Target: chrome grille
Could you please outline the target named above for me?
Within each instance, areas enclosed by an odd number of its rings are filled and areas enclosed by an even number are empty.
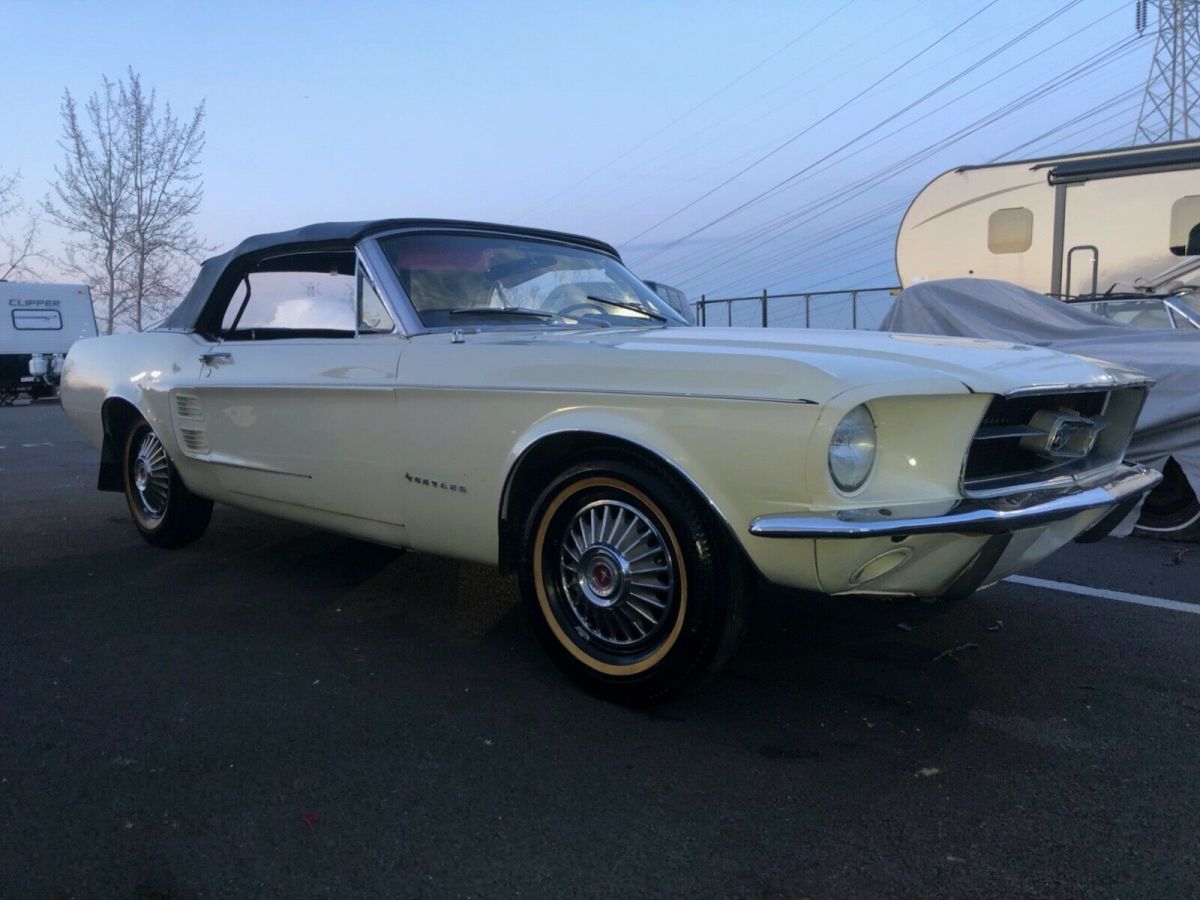
[[[1096,449],[1082,459],[1066,460],[1049,459],[1022,446],[1022,438],[1042,433],[1030,424],[1038,411],[1048,411],[1086,418],[1098,417],[1106,410],[1110,396],[1110,391],[1088,391],[1039,394],[1012,398],[998,396],[992,400],[976,433],[967,456],[963,474],[964,489],[981,490],[1041,479],[1069,466],[1074,469],[1087,466]]]

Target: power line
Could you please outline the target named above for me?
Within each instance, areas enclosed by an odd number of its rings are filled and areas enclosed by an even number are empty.
[[[1054,136],[1064,129],[1069,128],[1089,118],[1098,112],[1102,112],[1107,107],[1130,97],[1139,92],[1140,88],[1135,87],[1100,105],[1092,108],[1072,118],[1002,154],[989,159],[988,163],[995,163],[1014,156],[1022,151],[1031,152],[1026,149]],[[1108,121],[1118,115],[1131,111],[1132,107],[1128,107],[1099,121],[1090,121],[1082,131],[1088,130],[1101,122]],[[1078,131],[1072,134],[1082,133]]]
[[[1009,67],[965,92],[887,134],[876,143],[882,143],[991,84],[1009,75],[1013,72],[1089,30],[1125,8],[1123,2],[1121,5]],[[728,255],[736,251],[737,247],[752,243],[771,231],[796,219],[794,211],[750,229],[742,238],[725,247],[722,254]],[[806,180],[842,164],[868,149],[863,147],[851,153],[845,155],[820,169],[808,173]],[[712,255],[704,250],[686,255],[682,260],[674,259],[668,268],[668,272],[682,264],[686,266],[689,259],[700,258],[711,267]],[[1106,50],[1090,59],[1099,58]],[[696,266],[691,266],[687,271],[694,270]],[[798,181],[788,186],[795,186]]]
[[[787,266],[800,265],[809,270],[819,270],[843,259],[862,254],[866,249],[893,241],[898,222],[861,236],[854,246],[848,250],[841,248],[833,254],[826,252],[814,258],[801,256],[798,260],[790,256],[783,264]],[[897,212],[909,203],[906,198],[897,203],[891,203],[878,210],[872,210],[860,223],[833,233],[835,237],[842,237],[878,220],[881,215]],[[1127,104],[1116,113],[1099,120],[1089,121],[1086,126],[1063,137],[1069,137],[1092,130],[1097,125],[1132,112],[1134,107]],[[772,288],[792,277],[789,276],[771,281],[761,277],[755,287]],[[1110,105],[1112,101],[1106,101],[1072,120],[1077,121],[1091,115],[1094,111]],[[712,290],[712,293],[719,295],[735,285],[737,281],[730,281]],[[1005,152],[1001,157],[1009,156],[1028,146],[1032,142],[1026,142]],[[1135,88],[1120,95],[1113,100],[1127,99],[1141,89]],[[773,270],[778,271],[783,265],[777,265],[755,274],[762,275]],[[1104,136],[1114,135],[1126,126],[1122,126],[1106,132]],[[1039,136],[1037,140],[1056,133],[1060,128]],[[883,239],[871,242],[876,236]],[[809,285],[814,288],[826,282],[822,282],[817,285]]]
[[[760,248],[813,219],[820,210],[834,202],[841,202],[860,195],[876,187],[949,146],[1049,95],[1068,86],[1075,81],[1116,62],[1133,50],[1137,38],[1130,38],[1109,47],[979,119],[918,151],[900,162],[863,178],[846,188],[840,189],[778,219],[771,227],[775,228],[798,219],[803,220],[765,240],[760,226],[757,242]],[[1126,95],[1119,95],[1106,101],[1087,113],[1093,114],[1121,101]]]
[[[650,175],[667,169],[717,143],[729,142],[728,130],[720,130],[720,126],[771,95],[804,78],[808,73],[820,69],[831,60],[844,58],[847,51],[880,31],[886,30],[897,21],[913,13],[911,8],[902,11],[869,31],[859,33],[857,37],[773,88],[753,99],[743,107],[728,113],[662,151],[626,173],[626,177],[638,174]],[[737,126],[744,129],[772,116],[780,110],[813,93],[820,93],[845,76],[854,73],[849,67],[841,66],[841,75],[820,84],[809,84],[807,93],[776,105]],[[774,145],[773,140],[759,145],[728,160],[709,167],[700,176],[751,157]],[[620,212],[624,216],[631,207],[641,205],[674,190],[673,185],[622,205]],[[582,203],[610,188],[600,185],[587,190],[576,198],[576,203]],[[714,130],[719,131],[711,140],[699,142],[695,139]],[[671,156],[672,152],[686,147],[685,152]],[[598,221],[603,221],[617,213],[613,211]],[[915,39],[911,37],[901,43],[907,43]],[[655,166],[661,159],[666,161]]]
[[[773,281],[769,280],[772,275],[787,269],[796,269],[803,262],[794,258],[790,249],[775,250],[776,255],[783,257],[776,263],[756,271],[756,287],[771,287],[790,279],[790,275]],[[902,208],[906,208],[910,198],[906,196],[897,203],[888,204],[877,210],[872,211],[874,217],[899,213]],[[869,184],[858,188],[850,197],[852,199],[878,187],[878,184]],[[717,290],[723,290],[727,287],[731,287],[742,279],[732,279]],[[899,215],[891,227],[893,235],[899,226]],[[804,261],[806,265],[811,265],[811,261]],[[916,159],[913,164],[920,161]]]
[[[983,58],[945,81],[921,97],[867,129],[828,153],[764,191],[655,252],[637,262],[642,263],[651,258],[727,219],[779,191],[816,167],[836,156],[851,146],[961,79],[1049,22],[1077,4],[1081,0],[1072,0],[1041,22],[1011,40]]]
[[[622,243],[630,244],[678,216],[783,150],[801,137],[842,111],[960,30],[980,15],[996,4],[1000,0],[990,0],[985,5],[900,64],[828,113],[791,136],[773,149],[716,186]],[[697,234],[699,230],[680,239],[684,240]],[[1071,6],[1082,0],[1071,0]]]
[[[1104,110],[1108,107],[1121,102],[1127,100],[1140,89],[1133,88],[1095,106],[1071,121],[1076,122]],[[797,261],[789,257],[776,264],[758,272],[759,278],[758,285],[764,287],[772,287],[788,279],[783,277],[773,282],[765,280],[762,276],[768,273],[777,272],[786,267],[793,267]],[[872,211],[875,217],[897,211],[894,203]],[[872,189],[878,185],[866,185],[863,189],[857,191],[853,196],[859,196],[868,189]],[[1020,145],[1005,152],[1001,157],[1010,155],[1026,145]],[[716,290],[720,292],[736,283],[735,281],[730,281]],[[1055,134],[1058,128],[1039,137]],[[902,200],[899,205],[907,207],[907,200]],[[1121,112],[1128,113],[1131,109],[1125,108]],[[1091,128],[1097,123],[1093,122],[1086,127]],[[829,264],[826,259],[822,264]],[[857,229],[847,229],[852,231]]]
[[[849,0],[812,26],[703,99],[625,151],[549,198],[539,203],[522,214],[523,218],[553,202],[630,155],[730,89],[808,36],[850,6],[856,0]]]

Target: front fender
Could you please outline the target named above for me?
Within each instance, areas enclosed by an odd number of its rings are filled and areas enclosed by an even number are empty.
[[[788,509],[804,502],[803,453],[821,408],[813,404],[662,398],[634,407],[588,405],[554,410],[538,419],[519,435],[504,461],[505,490],[501,503],[501,520],[505,517],[508,500],[508,484],[527,456],[545,441],[570,434],[592,434],[626,443],[654,456],[694,489],[757,566],[757,550],[774,555],[780,548],[750,537],[746,527],[757,508]],[[543,473],[547,481],[553,473]]]

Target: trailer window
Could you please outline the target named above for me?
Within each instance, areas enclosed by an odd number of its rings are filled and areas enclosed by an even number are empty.
[[[59,311],[50,309],[15,309],[11,314],[14,330],[62,330],[62,319]]]
[[[1026,251],[1032,246],[1033,216],[1031,210],[1023,208],[998,209],[990,215],[988,222],[988,249],[993,253],[999,254],[1012,253],[1021,253]]]
[[[1170,234],[1170,250],[1175,255],[1200,255],[1200,195],[1182,197],[1173,204],[1171,213]]]

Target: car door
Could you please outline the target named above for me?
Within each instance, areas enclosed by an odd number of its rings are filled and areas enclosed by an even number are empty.
[[[175,412],[182,420],[191,403],[203,422],[204,457],[224,489],[232,494],[383,525],[402,525],[393,452],[398,424],[395,405],[396,372],[404,340],[372,288],[366,271],[295,271],[301,264],[292,259],[284,272],[254,271],[239,289],[250,296],[235,295],[227,311],[222,338],[204,349],[196,387],[175,400]]]

